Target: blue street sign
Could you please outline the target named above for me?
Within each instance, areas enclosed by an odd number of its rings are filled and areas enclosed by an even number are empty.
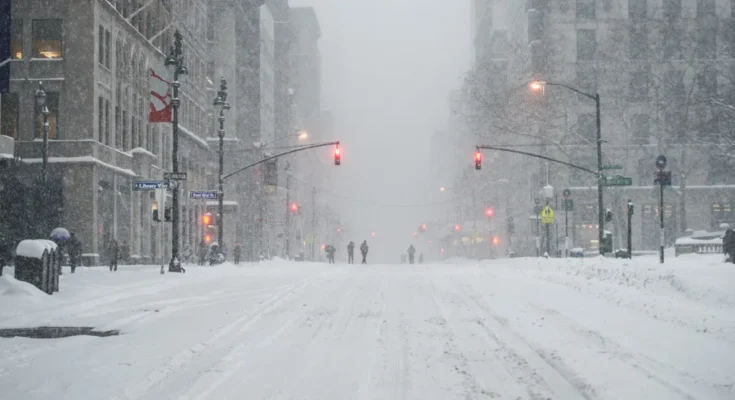
[[[167,189],[168,187],[168,183],[164,181],[134,181],[133,184],[133,190],[136,191],[148,190]]]
[[[193,199],[217,199],[217,192],[215,191],[191,191],[189,196]]]

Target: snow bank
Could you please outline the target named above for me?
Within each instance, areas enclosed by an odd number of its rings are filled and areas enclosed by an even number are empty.
[[[13,308],[25,304],[29,301],[33,303],[40,304],[48,301],[51,297],[41,291],[31,284],[23,281],[19,281],[5,273],[3,276],[0,276],[0,308]]]
[[[49,252],[56,250],[56,244],[49,240],[41,239],[36,240],[24,240],[19,243],[16,249],[16,255],[24,257],[41,259],[45,250]]]
[[[723,245],[723,242],[722,238],[702,239],[698,239],[690,237],[684,237],[676,240],[676,245],[704,245],[708,244],[715,245]]]

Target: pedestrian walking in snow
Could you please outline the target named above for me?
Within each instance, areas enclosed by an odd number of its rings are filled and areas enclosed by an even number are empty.
[[[420,253],[418,259],[419,264],[423,264],[424,258],[423,253]]]
[[[362,256],[362,264],[367,264],[366,258],[368,253],[369,248],[367,244],[366,240],[364,240],[360,247],[360,249]]]
[[[334,264],[335,262],[335,256],[336,248],[332,245],[328,245],[325,247],[325,251],[327,255],[328,263],[330,264]]]
[[[354,251],[355,243],[352,241],[350,241],[347,247],[348,255],[348,264],[354,264]]]
[[[116,240],[112,239],[108,245],[108,257],[110,265],[110,271],[117,271],[119,255],[119,246]]]
[[[198,254],[198,265],[200,266],[204,266],[206,261],[206,257],[208,249],[204,239],[202,239],[199,245]]]
[[[727,229],[724,236],[723,241],[723,251],[726,256],[726,262],[729,261],[735,263],[735,231],[732,229]]]
[[[73,232],[72,232],[66,246],[72,273],[75,273],[75,270],[81,258],[82,252],[82,245],[80,241]]]
[[[237,264],[239,264],[240,259],[241,255],[241,248],[240,244],[236,244],[233,250],[234,259],[234,263]]]
[[[414,264],[414,261],[415,249],[413,245],[410,245],[407,251],[410,265],[411,264]]]
[[[130,258],[130,248],[127,241],[125,240],[124,239],[122,245],[120,245],[119,253],[120,257],[119,257],[123,264],[130,264],[131,259]]]

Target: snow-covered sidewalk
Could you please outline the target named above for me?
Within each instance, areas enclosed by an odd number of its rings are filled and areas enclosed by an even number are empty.
[[[160,274],[157,267],[123,267],[116,274],[103,269],[82,269],[62,275],[61,292],[52,296],[40,295],[11,278],[0,278],[0,328],[48,325],[81,326],[121,330],[122,335],[104,338],[81,336],[62,339],[0,339],[0,397],[12,399],[488,399],[735,399],[735,265],[721,263],[721,257],[689,256],[668,260],[662,267],[654,256],[630,260],[600,259],[520,259],[450,264],[353,266],[278,262],[244,266],[189,267],[186,274]]]

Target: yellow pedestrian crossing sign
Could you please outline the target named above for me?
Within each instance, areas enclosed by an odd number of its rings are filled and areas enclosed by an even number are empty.
[[[541,214],[541,222],[544,224],[553,224],[555,220],[555,215],[554,210],[548,205],[542,209]]]

